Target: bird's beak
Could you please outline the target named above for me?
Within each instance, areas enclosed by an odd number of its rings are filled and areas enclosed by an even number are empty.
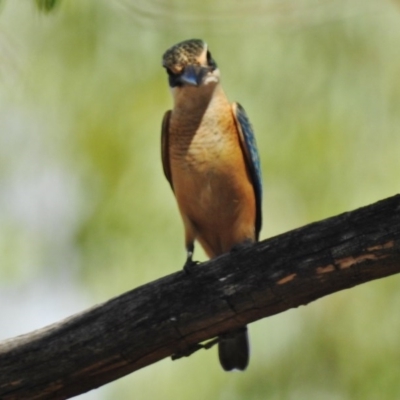
[[[184,84],[188,84],[194,86],[199,86],[202,81],[204,74],[207,72],[204,68],[200,66],[189,65],[184,68],[184,69],[183,73],[179,76],[179,81]]]

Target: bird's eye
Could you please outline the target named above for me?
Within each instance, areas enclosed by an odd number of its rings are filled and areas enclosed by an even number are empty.
[[[165,65],[164,67],[168,75],[168,79],[170,87],[172,87],[181,86],[182,84],[179,79],[179,78],[181,74],[177,73],[175,73],[167,67]]]

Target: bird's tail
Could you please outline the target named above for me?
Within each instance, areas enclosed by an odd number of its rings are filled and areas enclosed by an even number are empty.
[[[245,370],[249,362],[249,342],[247,330],[247,325],[234,331],[227,332],[220,336],[219,347],[219,358],[222,368],[226,371],[230,371],[234,369]]]

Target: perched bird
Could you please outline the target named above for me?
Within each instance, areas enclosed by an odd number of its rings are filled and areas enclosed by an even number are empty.
[[[229,252],[234,247],[257,241],[261,227],[262,214],[261,210],[262,188],[260,163],[255,140],[251,125],[243,108],[237,103],[230,104],[220,84],[220,73],[207,45],[203,40],[193,39],[178,43],[166,51],[163,56],[163,66],[166,70],[173,98],[173,109],[165,113],[162,125],[162,160],[164,173],[175,195],[184,225],[187,259],[184,268],[189,268],[193,262],[194,241],[197,240],[210,258]],[[219,357],[222,367],[228,371],[234,369],[245,370],[248,364],[249,358],[249,348],[247,326],[221,335],[219,342]]]

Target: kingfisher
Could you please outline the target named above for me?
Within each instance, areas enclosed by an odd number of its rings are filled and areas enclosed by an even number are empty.
[[[194,242],[197,240],[211,259],[244,245],[258,241],[262,220],[262,185],[260,161],[253,129],[243,107],[238,103],[230,103],[220,83],[220,72],[205,42],[199,39],[192,39],[178,43],[167,50],[163,56],[162,64],[168,75],[168,80],[173,99],[173,108],[165,113],[162,124],[161,142],[163,171],[174,193],[183,222],[185,234],[185,244],[187,256],[184,268],[187,272],[193,263]],[[218,345],[219,360],[224,370],[245,370],[249,361],[249,344],[247,327],[240,328],[220,335]]]

